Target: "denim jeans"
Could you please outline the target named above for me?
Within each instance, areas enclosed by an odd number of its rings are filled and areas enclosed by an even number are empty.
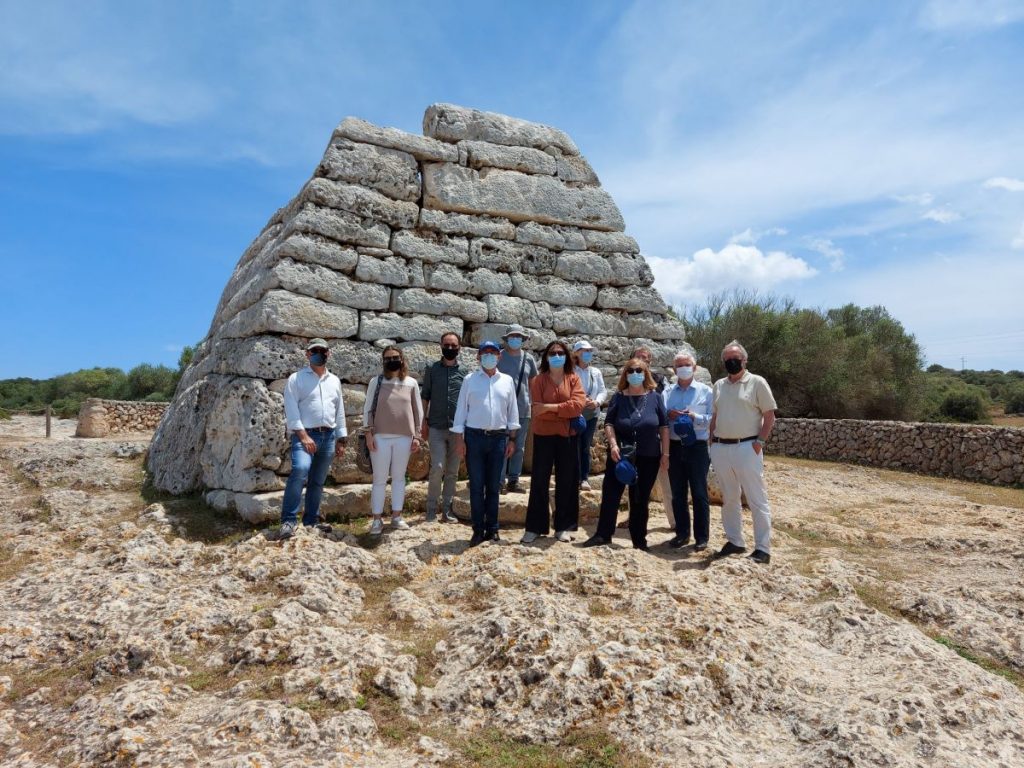
[[[426,505],[428,514],[437,511],[439,496],[442,502],[442,510],[449,510],[456,491],[456,485],[461,459],[456,450],[458,436],[446,429],[429,427],[430,464],[428,490]]]
[[[689,540],[691,524],[688,502],[688,490],[693,500],[693,534],[696,543],[707,544],[709,539],[710,512],[707,483],[708,471],[710,462],[707,442],[699,440],[691,446],[685,446],[679,441],[673,440],[670,444],[670,457],[669,476],[672,487],[672,502],[676,535]]]
[[[503,467],[500,480],[504,482],[506,477],[510,480],[518,482],[522,473],[525,451],[525,443],[529,432],[531,417],[520,414],[519,422],[520,426],[515,439],[515,450],[512,455],[507,461],[503,463]]]
[[[292,467],[285,489],[282,507],[281,523],[296,523],[302,499],[302,487],[306,484],[305,505],[302,521],[305,526],[312,526],[318,522],[319,510],[324,483],[335,454],[335,434],[334,429],[322,432],[308,432],[318,448],[312,456],[305,450],[296,433],[291,433],[290,444]]]
[[[466,457],[469,480],[471,513],[473,530],[480,535],[498,531],[498,511],[502,469],[505,461],[505,453],[508,437],[503,433],[488,435],[481,430],[466,427],[465,431]]]
[[[591,449],[595,432],[597,427],[598,420],[597,416],[586,420],[586,430],[577,436],[578,442],[579,466],[579,479],[581,483],[588,481],[591,467]]]

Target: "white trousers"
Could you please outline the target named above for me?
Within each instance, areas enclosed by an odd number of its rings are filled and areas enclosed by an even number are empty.
[[[373,515],[382,515],[385,501],[385,492],[389,473],[392,481],[391,494],[392,515],[397,515],[401,513],[404,503],[406,484],[406,472],[411,453],[412,437],[406,436],[383,436],[375,435],[376,451],[371,451],[371,462],[373,469],[373,481],[371,495],[371,510]]]
[[[756,548],[770,554],[771,517],[763,471],[763,454],[755,453],[752,441],[735,444],[713,443],[710,447],[711,462],[721,487],[722,495],[722,521],[726,538],[735,545],[745,547],[742,526],[741,493],[745,494],[752,516]]]

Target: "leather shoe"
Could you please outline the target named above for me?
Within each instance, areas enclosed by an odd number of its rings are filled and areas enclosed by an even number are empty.
[[[469,548],[475,547],[481,544],[485,539],[485,534],[478,532],[474,531],[469,542]]]
[[[770,563],[770,554],[759,549],[755,549],[748,558],[758,563],[766,565]]]
[[[484,539],[486,541],[490,541],[497,542],[501,541],[498,530],[494,530],[489,532],[485,534]]]
[[[700,552],[705,551],[708,547],[707,542],[697,542],[694,546],[694,552]]]
[[[677,549],[681,548],[687,544],[689,540],[688,537],[675,536],[668,543],[669,548]]]
[[[587,548],[599,546],[606,546],[610,544],[610,541],[599,536],[596,535],[589,538],[581,544],[582,547]]]
[[[745,552],[745,548],[734,544],[731,542],[727,541],[715,556],[720,558],[735,554],[741,554]]]

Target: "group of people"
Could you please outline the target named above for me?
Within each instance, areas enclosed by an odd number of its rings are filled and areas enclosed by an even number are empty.
[[[460,362],[461,338],[449,332],[440,339],[440,358],[422,371],[422,386],[410,375],[402,348],[392,345],[382,350],[382,372],[369,382],[363,410],[363,429],[373,471],[370,534],[382,534],[387,482],[391,482],[391,529],[409,528],[402,515],[409,458],[428,442],[430,458],[426,521],[456,521],[452,507],[461,460],[466,459],[472,524],[471,547],[499,537],[499,495],[519,492],[527,434],[533,435],[533,456],[523,544],[553,532],[558,541],[569,542],[578,528],[580,491],[590,491],[591,449],[602,406],[607,402],[604,431],[608,448],[597,529],[581,546],[591,547],[611,544],[622,496],[628,493],[630,538],[635,549],[648,550],[649,501],[659,479],[674,535],[667,545],[705,551],[710,541],[709,468],[713,463],[722,491],[722,517],[725,540],[718,556],[745,553],[740,497],[745,493],[753,518],[755,547],[750,557],[761,564],[770,562],[770,510],[763,475],[763,449],[774,425],[776,404],[766,379],[746,371],[747,352],[738,341],[729,342],[720,355],[727,374],[711,387],[696,380],[696,358],[683,349],[674,357],[674,382],[651,368],[651,350],[639,346],[622,367],[610,398],[601,370],[593,364],[594,349],[588,341],[550,341],[536,360],[526,348],[531,336],[520,324],[508,325],[500,343],[488,339],[477,347],[478,368],[471,371]],[[283,500],[281,538],[291,537],[297,525],[303,486],[307,489],[302,523],[317,526],[322,488],[335,453],[346,449],[347,437],[340,380],[326,369],[330,350],[325,339],[313,339],[305,350],[309,365],[289,377],[284,393],[292,465]]]

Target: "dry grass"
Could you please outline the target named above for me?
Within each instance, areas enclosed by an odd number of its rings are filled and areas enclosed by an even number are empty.
[[[559,744],[536,744],[514,738],[496,729],[484,730],[453,744],[463,754],[464,760],[459,765],[481,768],[645,768],[651,764],[649,760],[630,751],[615,739],[602,727],[596,725],[570,731]]]
[[[1014,669],[986,656],[977,653],[947,637],[937,634],[931,634],[932,639],[941,645],[951,649],[963,658],[981,667],[991,673],[1002,677],[1024,692],[1024,676]]]

